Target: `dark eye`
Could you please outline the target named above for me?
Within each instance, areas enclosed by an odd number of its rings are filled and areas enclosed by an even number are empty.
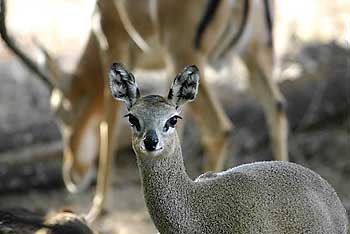
[[[135,116],[131,114],[128,114],[123,117],[128,117],[129,124],[133,127],[135,127],[138,132],[139,130],[140,132],[141,128],[139,121]]]
[[[178,115],[174,116],[167,120],[167,121],[164,127],[163,131],[166,132],[168,131],[171,126],[171,128],[175,128],[175,127],[177,123],[177,119],[182,119],[182,117],[180,116],[176,116]]]

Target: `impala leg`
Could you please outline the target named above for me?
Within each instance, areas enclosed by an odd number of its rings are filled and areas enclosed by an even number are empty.
[[[204,171],[221,171],[227,156],[227,148],[229,141],[229,137],[232,129],[232,125],[230,121],[226,115],[221,105],[215,97],[211,94],[209,89],[208,84],[204,79],[199,88],[199,94],[196,101],[191,108],[195,114],[195,117],[200,125],[203,134],[202,139],[205,146],[206,152],[206,159],[204,167]]]
[[[244,57],[247,66],[250,73],[250,81],[252,89],[263,108],[266,119],[274,156],[274,160],[279,160],[288,161],[288,123],[285,106],[285,101],[277,85],[276,81],[272,81],[272,50],[255,55],[248,55]]]
[[[100,130],[100,146],[99,165],[97,179],[96,190],[92,206],[86,217],[86,218],[90,223],[99,216],[105,205],[109,184],[110,174],[112,166],[113,153],[115,149],[115,127],[118,121],[117,117],[120,109],[120,104],[112,99],[109,86],[108,75],[112,61],[121,61],[125,63],[128,59],[128,53],[127,40],[122,36],[127,34],[123,31],[117,30],[117,28],[113,27],[114,23],[108,20],[108,17],[104,18],[107,15],[102,15],[101,21],[93,27],[94,32],[98,40],[100,48],[100,57],[103,69],[103,74],[101,78],[104,84],[103,95],[103,113],[99,128]],[[112,31],[113,28],[118,31]],[[103,4],[99,6],[103,7]]]
[[[96,115],[95,106],[95,96],[90,97],[86,97],[81,104],[81,111],[78,116],[79,116],[75,122],[74,127],[66,132],[66,127],[63,128],[64,139],[68,139],[64,146],[63,169],[63,179],[68,190],[74,193],[82,191],[89,186],[94,174],[94,166],[95,150],[98,146],[97,145],[96,130],[98,118]],[[94,134],[89,136],[94,138],[94,142],[90,142],[90,144],[96,144],[85,149],[86,143],[83,138],[90,134]],[[85,152],[90,155],[87,159],[82,156],[88,156],[83,153]]]
[[[232,125],[230,121],[226,115],[221,105],[215,97],[211,94],[207,84],[204,79],[199,87],[199,94],[196,100],[191,107],[198,123],[200,124],[202,136],[202,140],[205,146],[206,152],[206,156],[204,168],[205,171],[221,171],[227,156],[227,148],[229,140],[229,136],[232,129]]]
[[[119,109],[119,104],[116,102],[112,102],[110,95],[107,98],[105,95],[105,106],[106,110],[105,115],[99,126],[100,136],[100,149],[99,164],[97,178],[96,190],[93,201],[92,206],[86,217],[87,221],[90,222],[94,221],[101,213],[104,209],[107,195],[108,189],[110,182],[110,177],[111,169],[113,161],[113,154],[115,147],[115,132],[116,120]]]
[[[201,79],[198,95],[195,101],[189,106],[194,115],[196,122],[199,124],[201,132],[201,137],[206,151],[204,169],[206,171],[220,171],[222,168],[226,158],[229,135],[233,126],[227,117],[221,105],[215,97],[211,93],[208,86],[204,72],[204,67],[206,63],[204,57],[192,51],[188,51],[181,53],[178,51],[173,54],[177,55],[173,57],[175,71],[179,72],[186,66],[190,64],[195,64],[200,69]]]
[[[98,145],[97,138],[98,132],[97,127],[99,119],[101,96],[103,88],[103,81],[99,81],[96,77],[100,77],[102,73],[102,68],[99,60],[96,62],[96,56],[99,52],[99,48],[97,39],[93,33],[91,33],[88,42],[84,51],[74,72],[69,88],[69,96],[72,100],[71,101],[72,115],[74,119],[70,123],[69,127],[63,126],[64,142],[65,142],[63,164],[63,176],[65,184],[69,191],[76,192],[83,189],[88,185],[93,173],[91,173],[94,160],[96,158]],[[94,137],[93,141],[97,144],[93,146],[90,139],[88,147],[86,149],[86,137]],[[95,136],[90,136],[92,132]]]
[[[109,91],[109,86],[106,80],[105,85],[103,96],[103,112],[102,119],[99,125],[100,142],[99,163],[97,177],[96,189],[91,208],[86,216],[87,221],[90,222],[94,221],[101,213],[104,209],[107,196],[108,189],[110,182],[110,175],[112,167],[113,159],[113,155],[115,148],[115,128],[117,121],[117,116],[119,112],[120,107],[119,103],[113,101]],[[107,79],[107,74],[103,77],[100,79]],[[104,66],[107,66],[107,62],[104,61]]]

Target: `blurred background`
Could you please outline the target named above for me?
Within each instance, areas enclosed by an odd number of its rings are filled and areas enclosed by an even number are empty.
[[[280,74],[277,81],[287,101],[288,118],[290,126],[289,147],[290,160],[312,169],[328,180],[336,190],[346,208],[350,212],[350,0],[345,0],[284,1],[279,5],[274,18],[276,32],[279,39],[276,48],[280,64]],[[4,44],[0,42],[0,208],[13,207],[23,207],[41,212],[70,207],[79,212],[86,212],[93,196],[93,188],[81,194],[70,194],[64,187],[61,170],[62,162],[62,138],[54,115],[50,108],[50,92],[7,48]],[[91,25],[91,17],[95,4],[95,0],[31,0],[7,0],[7,27],[9,32],[32,58],[40,59],[39,52],[34,44],[35,39],[41,42],[58,61],[61,67],[69,73],[73,70],[86,42]],[[249,89],[246,70],[238,55],[224,65],[224,69],[217,72],[210,70],[212,91],[219,98],[235,127],[230,139],[230,152],[224,167],[228,168],[239,164],[261,160],[272,160],[272,155],[262,110]],[[155,229],[148,215],[140,188],[140,183],[134,155],[127,136],[123,136],[114,161],[115,166],[112,175],[112,186],[108,199],[108,212],[93,226],[102,233],[130,234],[135,233],[144,234],[155,233]],[[184,135],[183,150],[188,172],[193,179],[200,174],[203,152],[197,127],[189,117]],[[164,92],[165,83],[164,71],[136,70],[139,85],[148,92]],[[129,132],[127,124],[123,122],[123,133]]]

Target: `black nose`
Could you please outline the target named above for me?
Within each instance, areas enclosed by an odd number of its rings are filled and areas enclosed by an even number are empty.
[[[148,151],[154,151],[156,148],[159,141],[159,139],[158,138],[155,130],[149,130],[146,134],[144,139],[144,143],[145,147]]]

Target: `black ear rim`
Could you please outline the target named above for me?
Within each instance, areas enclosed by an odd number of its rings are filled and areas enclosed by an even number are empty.
[[[130,81],[130,79],[126,81],[129,83],[131,83],[131,81],[132,80],[133,83],[136,84],[136,80],[133,74],[129,72],[128,71],[129,77],[133,78],[131,79]],[[139,88],[137,86],[136,91],[136,98],[139,98],[141,95]]]
[[[193,65],[189,65],[185,67],[182,73],[188,70],[190,70],[193,72],[191,73],[195,73],[199,74],[200,73],[199,69],[196,65],[192,64]]]
[[[174,96],[173,90],[173,86],[176,80],[180,78],[178,77],[181,76],[182,72],[180,73],[178,73],[175,78],[174,81],[173,81],[169,91],[168,96],[167,95],[168,100],[171,100]]]
[[[110,70],[125,70],[126,72],[126,69],[125,69],[123,64],[118,62],[114,62],[114,64],[113,62],[110,68]]]

